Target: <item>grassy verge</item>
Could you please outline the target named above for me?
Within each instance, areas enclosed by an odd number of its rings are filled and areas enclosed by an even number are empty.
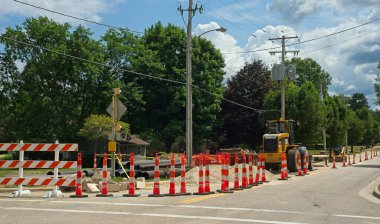
[[[24,174],[46,174],[50,171],[52,171],[55,169],[24,169]],[[6,176],[18,174],[18,169],[0,169],[0,177],[4,177]],[[70,172],[70,171],[74,172],[77,170],[75,169],[64,169],[63,173]]]

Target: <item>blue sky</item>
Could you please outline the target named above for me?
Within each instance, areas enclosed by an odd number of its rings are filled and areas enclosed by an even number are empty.
[[[193,34],[196,35],[208,30],[222,26],[228,29],[227,33],[211,32],[203,36],[215,44],[223,53],[226,63],[226,78],[230,77],[246,63],[256,59],[261,59],[269,66],[279,62],[278,56],[270,56],[268,51],[248,53],[235,53],[256,49],[278,47],[278,43],[269,41],[268,37],[277,37],[283,35],[298,35],[300,41],[308,40],[362,24],[380,18],[380,0],[243,0],[194,0],[194,4],[203,5],[203,13],[195,16],[193,20]],[[380,20],[367,25],[337,35],[288,48],[300,50],[300,57],[310,57],[317,61],[332,77],[332,84],[329,89],[330,94],[341,94],[350,95],[355,92],[362,92],[366,94],[372,106],[374,106],[375,97],[373,89],[373,83],[376,76],[379,72],[375,65],[380,61]],[[177,8],[181,3],[183,8],[188,8],[188,0],[19,0],[32,4],[71,15],[115,26],[127,27],[131,30],[142,31],[159,20],[164,24],[171,23],[185,27]],[[54,14],[9,0],[0,0],[2,4],[0,11],[0,32],[3,32],[5,27],[22,23],[27,17],[44,15],[60,22],[68,22],[74,25],[83,24],[95,32],[95,38],[103,34],[106,28]],[[297,43],[297,38],[288,43]]]

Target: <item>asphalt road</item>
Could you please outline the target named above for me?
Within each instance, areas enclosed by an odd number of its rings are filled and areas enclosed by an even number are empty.
[[[380,181],[380,156],[372,159],[353,166],[342,168],[340,163],[338,169],[322,169],[314,171],[309,175],[304,177],[293,177],[288,181],[278,182],[230,194],[219,194],[204,196],[190,196],[155,198],[142,197],[136,198],[124,198],[120,196],[109,198],[97,198],[93,197],[82,199],[60,198],[12,198],[0,197],[0,224],[26,223],[30,224],[57,223],[156,223],[287,223],[291,224],[298,223],[340,223],[344,224],[353,223],[380,223],[380,199],[375,199],[371,197],[369,185],[375,181]]]

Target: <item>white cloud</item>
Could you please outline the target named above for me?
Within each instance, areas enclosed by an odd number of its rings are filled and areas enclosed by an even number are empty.
[[[221,52],[237,52],[243,50],[238,44],[237,40],[231,35],[227,33],[223,33],[215,31],[212,31],[201,36],[212,41],[216,48],[220,49]],[[225,69],[226,73],[226,78],[230,78],[234,73],[235,68],[242,67],[245,62],[243,55],[235,54],[231,54],[229,55],[223,55],[227,68]],[[199,35],[206,31],[207,31],[221,27],[215,22],[211,22],[207,24],[198,24],[194,31],[195,35]]]
[[[104,0],[93,0],[89,1],[83,0],[41,0],[37,1],[29,0],[23,0],[23,2],[27,3],[51,10],[78,17],[97,22],[101,22],[101,18],[100,14],[103,13],[108,12],[114,8],[118,4],[125,2],[125,0],[114,0],[110,1]],[[4,19],[8,15],[18,15],[28,17],[47,16],[52,19],[59,22],[69,22],[77,24],[82,22],[75,19],[48,12],[44,10],[33,7],[13,1],[7,1],[3,7],[0,7],[0,19]]]

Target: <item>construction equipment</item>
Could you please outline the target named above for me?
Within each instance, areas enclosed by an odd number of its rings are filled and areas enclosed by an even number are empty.
[[[313,169],[313,158],[311,154],[307,153],[307,148],[299,145],[300,144],[295,144],[294,131],[293,127],[295,122],[292,120],[285,120],[280,118],[279,120],[271,120],[267,121],[266,128],[267,126],[266,134],[263,135],[263,149],[261,152],[265,159],[266,164],[265,168],[267,169],[278,170],[281,165],[281,157],[283,153],[287,153],[286,154],[288,169],[291,172],[297,172],[297,153],[299,152],[301,156],[301,160],[303,161],[304,156],[307,155],[307,159],[306,157],[309,171]],[[302,168],[303,170],[303,163]]]

